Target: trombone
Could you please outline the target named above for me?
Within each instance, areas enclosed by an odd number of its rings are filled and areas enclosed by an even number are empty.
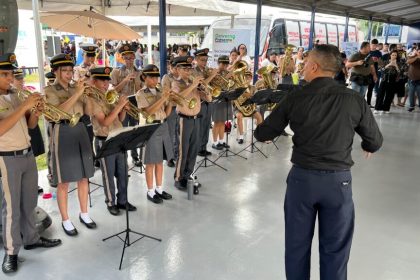
[[[107,104],[112,105],[117,103],[119,95],[117,91],[113,90],[109,90],[104,93],[103,93],[98,89],[94,86],[86,85],[85,89],[83,93],[85,96],[90,97],[98,101],[105,101]]]
[[[42,111],[41,112],[45,117],[53,122],[58,123],[62,120],[68,120],[70,124],[71,127],[74,127],[78,123],[81,116],[80,112],[75,114],[70,114],[49,103],[43,99],[42,103],[43,107]],[[30,91],[22,89],[23,90],[17,90],[17,94],[18,98],[22,101],[25,101],[28,96],[34,93]],[[32,108],[32,111],[35,111],[39,105],[35,106],[37,107]]]
[[[138,121],[140,121],[140,116],[141,116],[146,120],[146,124],[152,124],[155,120],[155,116],[153,115],[148,114],[144,109],[141,109],[139,108],[129,101],[128,100],[127,106],[128,104],[128,108],[126,111],[128,115],[129,115]],[[126,97],[129,98],[134,96],[136,95],[131,95],[129,96]]]
[[[171,91],[172,92],[172,96],[173,97],[169,96],[169,100],[173,102],[182,107],[183,106],[186,104],[187,104],[189,109],[194,109],[197,104],[197,99],[195,98],[188,99],[179,94],[175,92]],[[156,88],[160,91],[163,91],[161,84],[157,84]]]

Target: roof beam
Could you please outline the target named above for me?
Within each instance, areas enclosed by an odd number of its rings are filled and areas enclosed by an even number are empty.
[[[419,4],[416,4],[412,5],[403,7],[395,8],[397,9],[386,10],[387,13],[398,12],[398,11],[402,11],[413,8],[418,8],[419,6]]]
[[[360,6],[351,7],[354,9],[363,9],[370,8],[381,5],[386,4],[388,4],[394,2],[398,2],[398,0],[382,0],[384,1],[376,2],[377,1],[366,3],[368,4],[358,5]]]

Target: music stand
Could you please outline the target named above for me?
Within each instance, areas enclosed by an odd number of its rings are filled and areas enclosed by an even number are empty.
[[[231,103],[231,101],[233,101],[237,99],[245,92],[247,88],[237,88],[237,89],[229,91],[224,91],[219,95],[217,99],[220,100],[224,100],[226,103],[226,121],[228,121],[229,111],[229,107]],[[225,148],[225,151],[221,152],[218,157],[215,161],[222,157],[237,156],[247,160],[247,158],[236,153],[231,151],[230,148]],[[226,142],[228,146],[229,144],[229,134],[227,130],[226,133]],[[231,155],[228,154],[231,153]]]
[[[114,137],[109,137],[98,152],[96,158],[99,158],[114,154],[123,152],[125,156],[125,171],[127,178],[127,185],[128,183],[128,174],[127,151],[138,147],[145,144],[160,125],[159,124],[131,127],[129,129],[125,128],[121,129],[121,132],[116,134]],[[124,242],[123,249],[120,261],[119,270],[121,270],[125,249],[145,237],[161,242],[162,240],[130,229],[129,222],[128,199],[126,205],[126,229],[120,232],[103,239],[105,241],[113,237],[117,237]],[[139,238],[132,242],[130,242],[130,233],[136,234],[140,236]],[[125,232],[125,239],[122,239],[119,235],[123,234]]]
[[[270,103],[279,103],[282,98],[286,95],[286,92],[282,90],[264,89],[259,91],[258,91],[250,98],[244,102],[244,105],[255,104],[260,105],[264,105]],[[249,145],[239,152],[240,153],[244,151],[248,151],[248,152],[252,153],[257,152],[261,153],[265,158],[269,158],[255,145],[254,136],[254,118],[252,114],[251,130],[252,132],[251,138],[251,142],[250,145]],[[279,148],[272,142],[277,149]],[[248,148],[251,148],[250,152]]]

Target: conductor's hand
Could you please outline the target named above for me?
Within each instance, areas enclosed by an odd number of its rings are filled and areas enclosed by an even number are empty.
[[[365,159],[370,159],[372,155],[372,153],[365,151],[364,152]]]

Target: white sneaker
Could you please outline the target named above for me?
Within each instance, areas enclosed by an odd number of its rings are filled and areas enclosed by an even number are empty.
[[[390,114],[392,112],[388,111],[384,111],[384,114]]]
[[[373,113],[376,114],[376,115],[381,113],[381,111],[376,110],[375,109]]]

